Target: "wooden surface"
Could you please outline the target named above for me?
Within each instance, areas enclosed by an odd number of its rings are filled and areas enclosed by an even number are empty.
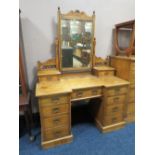
[[[123,28],[121,27],[126,28],[133,28],[133,24],[135,23],[135,20],[131,20],[129,21],[123,22],[115,25],[115,27],[119,28]]]
[[[65,76],[61,76],[60,81],[44,81],[37,83],[36,88],[36,96],[39,97],[39,104],[41,124],[42,143],[42,147],[45,148],[53,147],[57,145],[66,143],[71,142],[72,138],[71,129],[71,101],[75,101],[80,100],[94,98],[92,99],[98,98],[102,98],[101,106],[98,107],[93,101],[93,110],[95,113],[94,117],[97,125],[99,129],[103,132],[111,131],[120,128],[124,126],[124,111],[128,89],[129,82],[126,81],[114,76],[107,76],[97,77],[89,73],[83,74],[68,74]]]
[[[42,141],[41,144],[44,149],[47,149],[55,146],[64,144],[72,142],[73,137],[72,133],[71,135],[62,137],[57,139],[46,141]]]
[[[112,67],[103,65],[101,66],[97,66],[92,69],[100,71],[109,70],[116,70]]]
[[[55,75],[60,75],[61,74],[60,71],[54,68],[53,69],[39,70],[37,74],[37,76],[42,76]]]
[[[59,80],[60,74],[61,74],[60,71],[55,68],[51,68],[53,69],[49,69],[39,70],[37,74],[37,75],[39,82],[44,81],[55,81]]]
[[[115,75],[115,69],[111,67],[103,65],[101,66],[97,66],[93,68],[93,74],[99,77],[101,77],[107,75]]]
[[[127,105],[126,116],[126,118],[127,122],[131,122],[134,121],[135,115],[135,58],[133,57],[114,56],[110,56],[110,65],[116,69],[116,76],[117,76],[126,80],[130,82],[129,89],[129,97]]]
[[[87,75],[82,77],[77,77],[65,79],[62,78],[58,81],[52,82],[47,82],[37,83],[36,88],[36,95],[37,97],[46,96],[63,93],[70,92],[70,94],[73,90],[80,89],[96,87],[100,87],[102,86],[107,87],[111,87],[124,85],[128,85],[130,83],[126,81],[114,76],[110,76],[96,77],[92,75]]]
[[[56,59],[54,58],[50,59],[46,60],[48,61],[42,62],[38,61],[37,63],[37,67],[38,71],[40,70],[44,70],[49,69],[56,68]]]

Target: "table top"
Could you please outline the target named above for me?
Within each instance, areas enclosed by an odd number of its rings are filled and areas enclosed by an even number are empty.
[[[61,74],[60,71],[59,71],[56,69],[48,69],[50,70],[46,69],[44,70],[39,70],[37,74],[38,76],[42,76],[53,75],[60,75]]]
[[[46,96],[64,93],[70,93],[74,90],[78,89],[82,89],[96,87],[102,87],[100,86],[109,87],[120,86],[124,85],[128,85],[129,83],[128,81],[121,79],[115,76],[109,76],[107,75],[102,77],[98,77],[90,74],[91,75],[86,75],[78,77],[78,76],[76,77],[60,78],[60,80],[56,81],[52,81],[48,82],[44,81],[44,82],[37,83],[36,88],[36,95],[37,97]]]

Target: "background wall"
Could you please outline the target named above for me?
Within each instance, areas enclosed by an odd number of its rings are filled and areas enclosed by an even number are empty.
[[[92,14],[93,10],[95,10],[96,18],[95,36],[96,38],[96,55],[104,58],[112,52],[113,46],[112,44],[113,40],[112,29],[114,28],[114,24],[125,21],[130,20],[135,18],[134,11],[135,0],[76,0],[78,1],[72,0],[20,0],[21,18],[21,24],[23,36],[23,40],[24,46],[25,56],[27,67],[28,80],[30,88],[34,88],[33,82],[36,76],[36,65],[38,60],[43,61],[48,59],[54,56],[55,54],[54,40],[56,36],[57,28],[57,7],[60,6],[61,12],[66,13],[71,10],[79,10],[84,11],[88,14]]]

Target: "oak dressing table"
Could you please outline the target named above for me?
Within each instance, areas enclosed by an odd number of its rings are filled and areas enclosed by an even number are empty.
[[[126,105],[128,97],[129,82],[114,76],[114,68],[107,66],[95,66],[95,49],[94,28],[95,24],[94,21],[95,17],[95,13],[91,16],[86,15],[84,12],[72,11],[66,14],[61,14],[59,7],[58,10],[58,37],[56,40],[56,57],[52,61],[48,61],[44,63],[38,63],[38,82],[36,86],[36,95],[38,98],[41,123],[41,144],[43,148],[47,148],[62,144],[68,143],[72,141],[73,137],[71,130],[71,106],[75,101],[88,99],[101,98],[101,103],[97,108],[95,102],[92,106],[92,112],[96,125],[102,132],[106,132],[110,131],[124,127],[125,123]]]

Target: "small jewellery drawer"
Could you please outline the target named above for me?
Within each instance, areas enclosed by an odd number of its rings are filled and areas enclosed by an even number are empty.
[[[59,76],[40,76],[39,78],[39,82],[44,81],[55,81],[59,80]]]
[[[60,104],[62,105],[58,105],[52,106],[54,105],[49,106],[45,106],[40,108],[41,116],[44,117],[49,117],[59,114],[64,113],[68,113],[69,109],[69,104]]]
[[[69,96],[67,95],[55,95],[53,96],[40,98],[39,101],[39,102],[41,105],[42,106],[46,105],[45,106],[48,104],[52,104],[50,103],[55,104],[68,103],[69,101]]]
[[[52,128],[60,126],[65,125],[65,126],[69,124],[69,115],[67,114],[63,114],[65,115],[61,115],[54,117],[44,118],[43,121],[43,128],[45,129]]]
[[[97,87],[97,88],[84,89],[78,90],[73,91],[72,95],[72,99],[82,98],[89,97],[93,96],[102,95],[102,88]]]
[[[97,73],[99,74],[97,75],[101,76],[110,75],[114,75],[114,71],[101,71]]]
[[[52,129],[44,130],[43,133],[43,137],[44,141],[49,140],[55,139],[58,138],[69,135],[69,128],[67,127],[61,127]]]
[[[107,91],[107,96],[113,96],[122,94],[126,94],[128,90],[128,87],[124,87],[126,86],[122,87],[118,87],[108,88]]]
[[[115,105],[105,106],[104,111],[104,115],[111,115],[121,113],[123,113],[124,108],[124,104],[119,104],[117,105],[113,104]]]
[[[117,123],[118,123],[124,120],[123,115],[121,114],[117,115],[115,115],[104,117],[103,124],[106,125],[111,125]]]
[[[111,104],[115,105],[120,104],[124,104],[126,100],[126,95],[118,95],[120,96],[115,96],[107,97],[107,105],[113,105]]]

